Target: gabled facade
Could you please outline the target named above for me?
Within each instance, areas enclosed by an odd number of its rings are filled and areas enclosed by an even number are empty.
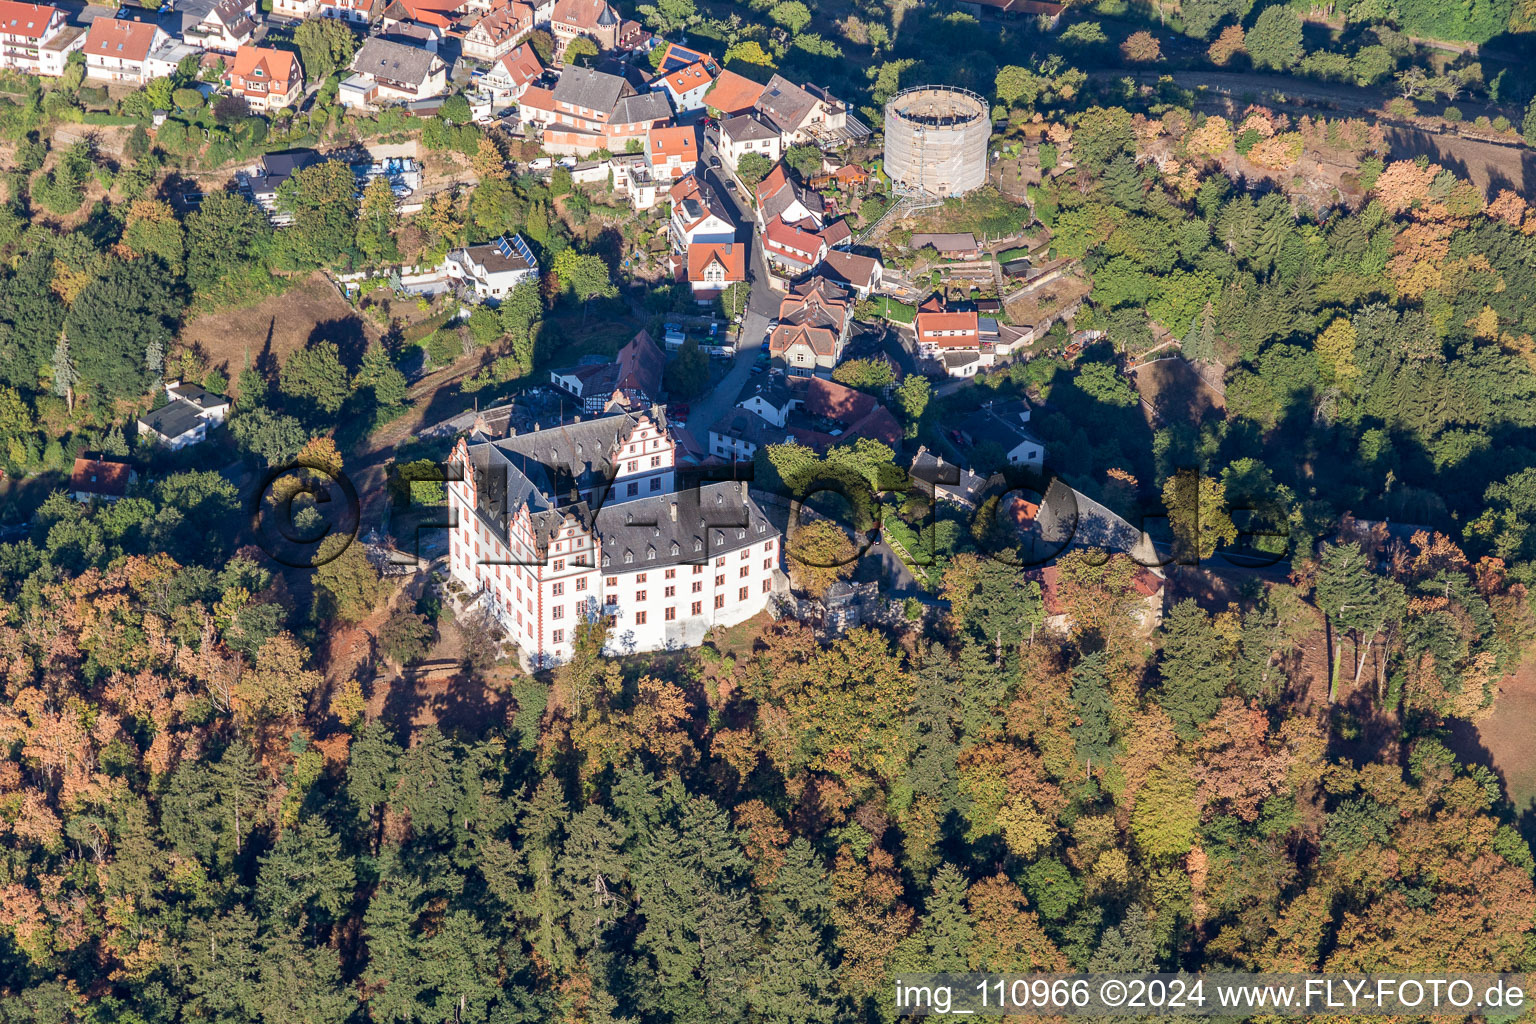
[[[847,107],[824,90],[814,86],[801,87],[776,73],[763,89],[755,104],[756,111],[781,132],[785,146],[804,144],[828,145],[846,140],[850,133],[850,123],[867,135],[869,130],[848,115]]]
[[[235,54],[240,47],[251,43],[255,35],[258,13],[256,0],[179,0],[164,17],[169,20],[169,34],[187,44],[208,52]]]
[[[449,460],[463,475],[447,487],[456,526],[450,533],[450,574],[504,627],[528,667],[543,668],[570,659],[577,627],[599,615],[607,619],[612,650],[645,651],[700,644],[711,627],[736,624],[765,610],[780,577],[779,533],[746,493],[745,484],[717,483],[678,490],[674,474],[678,448],[663,408],[653,407],[471,445],[461,439]]]
[[[346,21],[354,25],[367,26],[376,20],[382,9],[379,0],[318,0],[318,14],[323,17]]]
[[[137,479],[137,474],[129,464],[112,460],[79,457],[74,461],[69,486],[70,497],[79,502],[90,502],[94,501],[115,502],[126,496],[130,487]]]
[[[588,155],[603,150],[623,153],[631,140],[643,142],[650,129],[668,122],[672,112],[664,96],[655,93],[637,94],[633,86],[622,77],[576,66],[567,66],[553,89],[527,87],[518,103],[522,121],[540,128],[544,150],[554,154]]]
[[[781,302],[778,324],[769,335],[769,354],[775,365],[796,376],[828,376],[841,359],[851,326],[851,294],[826,278],[817,277],[795,285]]]
[[[680,114],[703,109],[705,105],[704,98],[713,84],[714,77],[718,70],[713,59],[706,57],[673,71],[660,73],[652,83],[652,89],[664,92],[669,98],[674,109]]]
[[[750,113],[727,118],[720,124],[718,150],[721,159],[734,170],[745,155],[752,154],[760,155],[777,164],[783,154],[782,138],[778,132]]]
[[[786,223],[783,219],[776,217],[768,223],[761,236],[764,253],[769,263],[782,272],[792,275],[798,275],[816,267],[826,256],[828,249],[824,240],[814,229],[814,223],[809,217],[797,224]]]
[[[232,64],[226,74],[224,82],[231,94],[243,97],[254,111],[263,112],[277,110],[295,103],[303,92],[303,80],[296,56],[287,51],[250,46],[242,46],[237,50]]]
[[[731,284],[744,282],[746,278],[747,252],[745,244],[736,242],[721,243],[700,243],[689,247],[687,255],[687,277],[695,299],[702,304],[711,302],[723,293]]]
[[[461,50],[464,57],[489,63],[497,61],[510,52],[533,32],[533,9],[525,4],[514,2],[481,18],[463,36]]]

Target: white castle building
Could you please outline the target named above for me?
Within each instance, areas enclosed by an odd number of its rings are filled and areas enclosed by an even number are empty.
[[[450,533],[450,573],[495,612],[527,664],[538,669],[570,658],[577,625],[600,614],[610,619],[609,648],[614,654],[698,645],[711,627],[735,625],[765,610],[781,574],[781,535],[747,493],[746,482],[719,482],[678,490],[674,473],[675,446],[662,407],[601,417],[496,440],[459,441],[449,460],[464,477],[447,485],[454,526]]]

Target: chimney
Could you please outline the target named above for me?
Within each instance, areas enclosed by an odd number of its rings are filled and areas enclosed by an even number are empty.
[[[748,501],[748,483],[745,479],[740,482],[740,491],[742,503],[745,505]]]
[[[673,523],[677,523],[677,508],[678,506],[676,501],[672,501],[670,504],[670,518]]]

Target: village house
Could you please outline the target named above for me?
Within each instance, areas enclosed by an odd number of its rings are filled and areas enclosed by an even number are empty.
[[[615,194],[620,198],[626,199],[636,213],[656,207],[672,184],[671,178],[660,182],[651,171],[649,158],[642,154],[630,154],[611,158]]]
[[[642,144],[649,130],[670,120],[672,111],[664,95],[650,92],[641,94],[623,77],[576,66],[566,66],[553,90],[529,85],[518,102],[523,123],[539,127],[544,150],[559,155],[588,155],[600,151],[623,152],[631,140]]]
[[[757,154],[777,163],[783,155],[782,139],[779,132],[751,114],[741,114],[722,121],[719,127],[719,142],[717,148],[721,160],[734,171],[743,157],[750,153]]]
[[[231,94],[244,98],[253,111],[262,112],[277,110],[295,104],[303,90],[303,80],[296,56],[288,51],[250,46],[241,46],[236,52],[233,63],[227,72],[224,81]]]
[[[763,89],[755,104],[755,110],[780,132],[784,145],[813,144],[826,148],[869,136],[870,130],[848,112],[847,106],[819,87],[812,85],[801,86],[790,82],[781,75],[775,74]]]
[[[994,364],[995,354],[992,344],[983,337],[981,319],[975,311],[949,311],[934,297],[920,306],[915,319],[915,329],[918,352],[920,356],[939,362],[949,377],[972,377],[980,370]],[[996,334],[994,322],[993,341]]]
[[[850,293],[827,278],[817,277],[793,285],[780,305],[778,323],[769,335],[769,355],[775,365],[796,376],[829,376],[842,357],[852,321]]]
[[[168,404],[137,419],[138,431],[174,451],[204,441],[212,428],[226,421],[231,404],[228,398],[211,392],[197,385],[171,381],[164,386]]]
[[[550,370],[550,382],[580,400],[584,412],[591,414],[620,410],[642,410],[661,399],[665,356],[647,331],[642,330],[610,360],[602,357],[582,361],[575,366]]]
[[[805,378],[788,377],[780,373],[768,373],[751,378],[743,385],[735,403],[736,407],[751,411],[776,427],[784,428],[789,414],[803,402],[803,391],[795,388],[790,385]]]
[[[319,0],[318,13],[322,17],[346,21],[354,25],[367,26],[377,19],[382,9],[381,0]]]
[[[378,19],[379,38],[404,45],[417,47],[436,53],[444,40],[455,31],[464,13],[464,8],[450,0],[389,0]]]
[[[705,96],[712,86],[719,69],[712,57],[698,53],[698,58],[680,67],[669,69],[665,57],[658,75],[651,84],[651,89],[665,92],[674,108],[680,115],[705,108]],[[684,49],[673,44],[668,51],[668,56],[677,59],[677,52]],[[690,55],[694,55],[694,51],[685,51]]]
[[[944,500],[968,510],[975,509],[987,488],[989,480],[953,462],[947,462],[942,455],[932,453],[920,446],[910,466],[909,474],[917,489],[935,500]]]
[[[256,0],[178,0],[163,16],[162,24],[169,36],[205,51],[233,54],[242,46],[250,44],[253,40],[259,15]]]
[[[55,7],[0,0],[0,67],[28,74],[56,77],[62,74],[68,54],[85,46],[85,33],[68,25],[66,12]]]
[[[685,254],[691,246],[702,243],[723,243],[735,241],[736,229],[727,209],[712,188],[695,173],[679,180],[670,190],[672,209],[669,224],[669,236],[674,253]]]
[[[1007,402],[987,401],[981,408],[964,419],[955,429],[962,443],[969,448],[982,443],[998,444],[1005,452],[1008,465],[1038,469],[1044,464],[1045,445],[1025,428],[1031,417],[1031,409],[1027,401],[1019,399]]]
[[[69,495],[75,501],[88,503],[94,500],[114,502],[126,496],[130,487],[137,479],[137,474],[128,463],[97,458],[77,457],[74,462],[69,485]]]
[[[123,20],[99,16],[91,24],[84,47],[87,65],[87,76],[94,79],[141,84],[148,80],[148,61],[151,52],[165,44],[170,37],[154,23]]]
[[[365,41],[355,56],[350,67],[353,74],[342,82],[338,95],[343,106],[350,108],[372,108],[396,102],[412,102],[442,94],[446,86],[446,64],[438,57],[429,51],[374,37]]]
[[[531,44],[524,42],[518,44],[498,59],[479,80],[479,87],[490,97],[495,108],[499,110],[515,103],[529,86],[543,74],[544,69]]]
[[[809,217],[797,224],[788,223],[777,217],[769,221],[761,236],[764,253],[771,267],[783,274],[794,277],[813,269],[823,260],[829,250],[825,241],[814,229],[813,222]]]
[[[474,598],[471,607],[493,613],[517,646],[522,662],[532,670],[569,660],[578,627],[595,615],[607,617],[613,650],[646,651],[701,644],[711,628],[739,623],[763,611],[781,583],[779,532],[746,493],[745,482],[678,487],[674,469],[679,446],[663,408],[655,407],[472,444],[461,438],[449,459],[459,478],[448,484],[450,510],[457,525],[450,533],[449,573]]]
[[[696,301],[702,304],[710,303],[720,296],[731,284],[745,282],[747,266],[747,250],[745,244],[736,242],[716,243],[703,242],[689,246],[687,254],[687,278]]]
[[[613,7],[604,0],[557,0],[552,9],[550,17],[551,30],[562,50],[576,37],[585,37],[592,40],[600,50],[614,50],[617,46],[622,21]]]
[[[537,278],[539,268],[536,257],[520,235],[514,235],[509,239],[504,236],[490,243],[468,246],[450,251],[440,268],[447,278],[470,291],[478,301],[495,306],[520,283]]]
[[[914,251],[927,247],[933,248],[942,259],[971,260],[980,258],[980,247],[972,233],[915,233],[910,237],[909,248]]]
[[[708,427],[709,454],[733,462],[744,462],[751,461],[758,449],[783,440],[783,431],[775,429],[773,425],[752,411],[734,406]]]
[[[496,62],[509,53],[531,34],[534,28],[532,8],[522,3],[514,2],[486,15],[474,24],[463,36],[461,50],[463,57],[488,63]]]
[[[653,176],[663,179],[676,179],[694,172],[698,162],[699,150],[697,129],[691,125],[653,127],[646,135],[646,153],[650,161]]]
[[[754,189],[759,229],[764,230],[771,221],[778,219],[794,224],[810,221],[809,230],[817,231],[822,228],[826,205],[820,195],[798,184],[792,177],[784,164],[779,162]]]
[[[269,18],[277,21],[290,20],[299,21],[319,14],[320,5],[319,0],[274,0]]]
[[[878,258],[860,255],[837,249],[829,249],[817,270],[818,274],[825,276],[849,289],[860,300],[866,299],[881,288],[883,281],[883,265]]]

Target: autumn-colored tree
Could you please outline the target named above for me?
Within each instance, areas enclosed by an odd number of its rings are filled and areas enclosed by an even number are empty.
[[[1210,45],[1207,52],[1211,61],[1220,66],[1226,65],[1236,54],[1245,52],[1243,30],[1240,25],[1233,24],[1224,28]]]
[[[833,584],[851,576],[857,565],[858,549],[841,528],[829,519],[818,518],[809,522],[802,522],[792,533],[786,548],[795,585],[813,598],[822,598]]]
[[[1143,30],[1134,33],[1121,43],[1121,54],[1128,60],[1138,63],[1151,63],[1162,59],[1162,52],[1159,42],[1150,32]]]
[[[1344,391],[1351,392],[1360,375],[1356,360],[1357,333],[1351,323],[1343,317],[1338,317],[1317,337],[1315,349],[1320,366],[1327,378],[1334,382]]]
[[[370,613],[388,589],[378,572],[368,560],[361,544],[348,534],[334,533],[321,539],[315,554],[314,581],[328,598],[330,613],[350,621],[358,621]]]

